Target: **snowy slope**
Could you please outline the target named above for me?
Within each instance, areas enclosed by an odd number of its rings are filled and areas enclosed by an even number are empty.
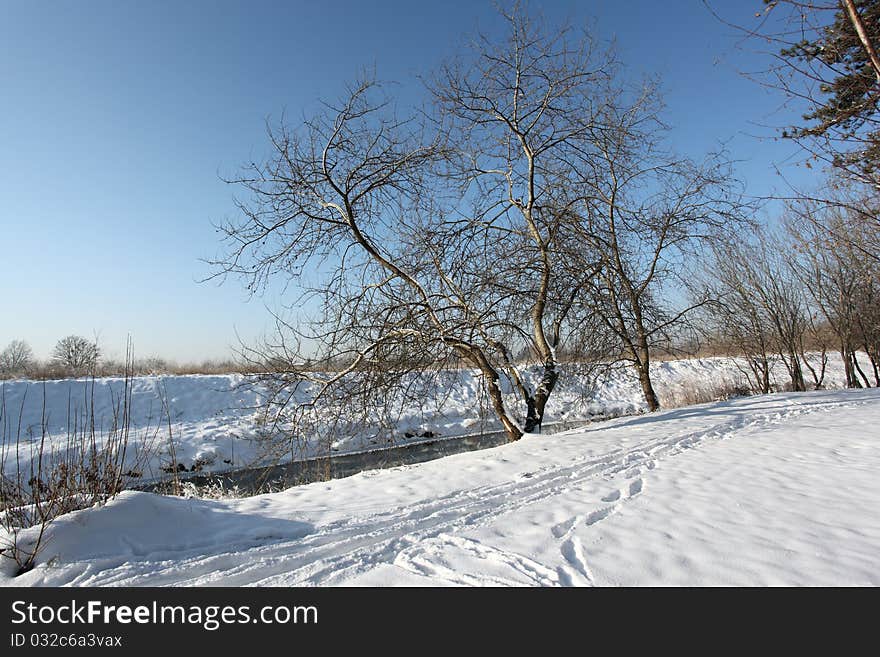
[[[13,580],[7,563],[1,583],[19,585],[673,585],[878,585],[880,575],[880,390],[771,394],[608,421],[584,430],[551,436],[528,436],[517,443],[416,465],[381,471],[242,500],[208,501],[160,497],[145,493],[125,493],[106,507],[78,512],[59,519],[35,570]]]
[[[270,443],[258,441],[261,404],[266,393],[262,387],[243,385],[247,380],[239,375],[207,376],[135,376],[131,393],[131,443],[148,446],[150,457],[146,464],[129,464],[148,479],[161,477],[173,459],[190,469],[195,465],[204,472],[219,471],[279,458],[276,453],[266,456]],[[49,445],[65,446],[69,426],[88,424],[92,407],[98,427],[110,427],[125,385],[120,377],[94,380],[68,380],[44,382],[12,381],[0,383],[0,414],[7,443],[20,432],[23,440],[37,446],[45,422]],[[401,407],[392,432],[379,439],[380,426],[365,426],[350,435],[337,435],[331,446],[314,438],[303,441],[293,454],[286,452],[284,458],[307,458],[328,453],[328,446],[336,454],[404,443],[426,430],[443,437],[499,428],[491,416],[480,415],[484,402],[474,372],[464,370],[444,373],[446,384],[437,399],[423,407]],[[645,409],[638,381],[629,369],[613,371],[597,381],[578,375],[563,376],[548,405],[546,422],[587,420],[593,416],[631,414]],[[654,382],[663,404],[674,405],[688,401],[679,399],[688,389],[745,388],[744,377],[735,360],[726,357],[659,362],[653,365]],[[839,356],[831,355],[826,383],[828,388],[840,387],[844,378]],[[778,381],[786,380],[780,364],[776,372]],[[22,449],[25,472],[30,450]],[[138,450],[131,449],[128,456],[133,459]],[[15,463],[7,460],[7,472]]]

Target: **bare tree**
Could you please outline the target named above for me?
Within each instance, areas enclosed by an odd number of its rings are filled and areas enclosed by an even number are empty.
[[[740,368],[746,376],[753,391],[762,394],[772,392],[772,370],[775,361],[773,331],[766,321],[762,307],[743,274],[742,265],[749,266],[749,258],[743,259],[743,249],[737,248],[731,252],[726,245],[716,242],[713,246],[713,258],[707,265],[697,286],[707,290],[711,302],[704,307],[710,325],[723,342],[735,354],[745,359],[746,367]]]
[[[81,336],[71,335],[60,340],[53,349],[51,359],[56,363],[76,374],[80,374],[93,371],[100,356],[100,351],[97,341],[91,341]]]
[[[795,261],[795,271],[836,335],[845,370],[848,387],[870,386],[869,380],[859,364],[857,352],[862,348],[870,361],[875,386],[880,384],[880,329],[880,303],[880,261],[870,256],[880,228],[874,219],[861,212],[850,211],[843,204],[820,202],[807,199],[789,204],[788,231],[800,255]]]
[[[275,410],[294,410],[284,418],[302,427],[310,411],[321,405],[331,412],[363,406],[367,410],[383,391],[401,384],[412,371],[441,367],[456,356],[482,373],[496,415],[511,438],[518,438],[522,430],[504,405],[500,376],[489,355],[491,347],[485,336],[494,321],[491,307],[481,306],[477,315],[459,297],[461,286],[476,298],[486,292],[482,279],[472,281],[448,269],[441,250],[445,243],[444,221],[426,181],[429,165],[444,153],[442,143],[425,138],[414,121],[394,118],[378,84],[366,80],[354,86],[341,104],[307,122],[295,133],[283,128],[271,136],[278,157],[266,165],[252,166],[252,176],[236,180],[254,194],[251,204],[240,204],[245,222],[224,227],[234,251],[220,264],[226,272],[245,274],[255,290],[279,272],[295,279],[320,266],[329,273],[306,291],[306,297],[319,303],[322,313],[307,328],[279,319],[277,341],[261,354],[276,366],[272,379],[276,383]],[[296,367],[309,357],[310,368]]]
[[[791,390],[806,391],[805,369],[812,374],[814,387],[820,387],[824,377],[825,357],[822,353],[815,368],[807,356],[809,338],[816,330],[815,318],[802,285],[794,271],[791,245],[785,242],[782,236],[766,231],[756,231],[750,240],[748,234],[740,234],[735,242],[716,246],[712,269],[716,273],[714,290],[722,311],[715,313],[716,319],[725,322],[722,332],[727,335],[740,333],[746,356],[755,362],[755,372],[762,391],[768,390],[770,353],[774,352],[789,374]]]
[[[721,154],[709,155],[702,163],[668,153],[661,146],[665,129],[659,118],[660,100],[654,85],[646,85],[640,89],[613,88],[590,132],[595,155],[578,158],[577,188],[579,192],[577,238],[589,260],[575,259],[575,269],[590,271],[589,265],[595,257],[599,265],[579,301],[603,318],[608,329],[618,337],[622,358],[632,364],[638,375],[647,406],[652,411],[660,407],[650,376],[651,353],[660,345],[670,345],[673,334],[694,310],[707,302],[706,298],[677,306],[669,301],[684,286],[688,262],[718,230],[730,230],[743,221],[744,205],[728,163]]]
[[[33,363],[33,353],[31,348],[28,343],[22,340],[13,340],[9,344],[0,354],[0,373],[10,375],[19,375],[27,372]]]
[[[439,112],[438,125],[451,144],[442,175],[460,189],[459,215],[447,222],[454,233],[469,237],[446,242],[449,249],[460,253],[465,244],[468,256],[457,266],[470,268],[474,276],[490,274],[491,297],[480,301],[493,308],[497,337],[487,335],[499,365],[526,406],[524,431],[539,431],[546,407],[559,378],[559,351],[566,341],[592,343],[592,330],[583,331],[590,324],[578,300],[600,263],[585,253],[589,246],[578,239],[582,217],[575,211],[580,199],[576,186],[579,165],[584,157],[598,157],[593,137],[601,107],[610,100],[609,84],[620,71],[611,53],[600,48],[589,34],[566,27],[548,30],[539,19],[531,20],[518,7],[502,14],[508,27],[506,40],[497,43],[480,36],[470,53],[446,64],[430,86]],[[541,373],[533,383],[520,371],[512,356],[520,348],[526,364],[534,364]],[[465,295],[456,294],[459,302],[478,309]],[[580,269],[569,266],[577,258]]]
[[[293,303],[316,304],[321,313],[306,326],[277,315],[277,335],[261,347],[248,350],[248,357],[265,363],[274,393],[270,401],[274,429],[286,421],[302,432],[315,409],[322,406],[331,414],[368,406],[414,368],[439,366],[454,353],[483,368],[504,428],[515,429],[504,408],[497,376],[479,346],[470,339],[466,318],[450,305],[438,279],[427,275],[434,265],[409,247],[437,220],[433,213],[422,214],[430,195],[425,180],[428,165],[442,154],[442,144],[426,138],[413,119],[397,119],[380,84],[366,78],[349,89],[347,97],[293,131],[283,125],[269,133],[275,156],[265,164],[252,164],[247,175],[232,181],[250,191],[251,199],[240,203],[241,221],[222,226],[232,250],[215,263],[223,273],[243,274],[251,291],[259,291],[276,276],[298,283],[306,289]]]
[[[247,355],[268,364],[276,411],[294,409],[285,418],[303,428],[319,404],[347,422],[354,412],[377,415],[385,390],[420,398],[424,375],[463,363],[480,373],[492,410],[511,440],[541,428],[546,406],[559,377],[557,352],[566,340],[583,345],[589,340],[577,298],[596,265],[576,271],[567,265],[583,247],[574,242],[580,217],[571,210],[577,199],[570,184],[578,166],[577,153],[591,149],[594,108],[604,101],[605,83],[614,70],[608,56],[596,54],[592,41],[569,30],[545,30],[518,11],[507,14],[508,38],[499,44],[481,38],[472,53],[446,64],[430,85],[436,109],[429,127],[396,116],[380,85],[368,79],[352,87],[343,101],[292,131],[284,127],[269,132],[276,157],[234,181],[250,191],[250,200],[240,203],[241,220],[222,227],[232,249],[215,263],[221,272],[245,275],[251,290],[259,290],[277,275],[297,284],[315,280],[294,304],[310,303],[321,311],[307,322],[277,316],[277,335]],[[530,362],[539,365],[536,379],[528,369]]]

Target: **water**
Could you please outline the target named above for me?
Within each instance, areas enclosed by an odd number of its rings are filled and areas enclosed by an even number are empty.
[[[424,462],[459,453],[491,448],[507,443],[507,434],[502,431],[489,432],[428,440],[395,447],[288,462],[274,465],[237,469],[219,473],[197,474],[181,474],[178,481],[191,483],[198,487],[207,486],[222,486],[225,490],[237,487],[238,492],[245,495],[283,489],[302,484],[346,477],[368,470],[383,469]],[[588,421],[547,423],[543,428],[545,433],[550,434],[580,427],[591,422],[607,419],[604,415]],[[169,480],[131,487],[140,490],[159,492],[173,492],[173,484]]]

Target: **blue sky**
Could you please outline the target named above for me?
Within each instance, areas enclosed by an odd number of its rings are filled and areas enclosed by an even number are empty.
[[[491,2],[455,0],[434,3],[396,0],[315,2],[3,1],[0,5],[0,274],[3,286],[0,349],[13,338],[26,339],[43,358],[59,338],[72,333],[99,336],[107,354],[120,356],[127,333],[132,335],[138,357],[156,355],[184,362],[227,357],[238,336],[250,341],[272,325],[265,305],[275,309],[281,299],[275,294],[249,301],[240,282],[231,279],[221,286],[197,282],[211,272],[201,261],[221,249],[212,224],[234,214],[233,191],[218,176],[234,174],[243,162],[266,155],[265,120],[286,110],[290,118],[314,109],[319,98],[333,99],[363,67],[374,67],[380,79],[400,81],[405,98],[419,97],[418,74],[428,72],[476,29],[494,32],[499,24]],[[737,49],[741,37],[714,18],[699,0],[640,1],[600,0],[575,2],[546,0],[529,4],[550,19],[594,20],[601,38],[614,39],[631,76],[661,76],[674,148],[695,156],[726,143],[752,194],[765,194],[780,186],[773,169],[780,165],[793,180],[803,182],[810,173],[792,166],[794,146],[767,137],[791,115],[778,111],[784,99],[739,75],[768,64],[751,43]],[[760,0],[715,0],[712,5],[727,18],[747,24],[761,8]]]

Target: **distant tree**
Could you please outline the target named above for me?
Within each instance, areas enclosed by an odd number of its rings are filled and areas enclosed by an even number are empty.
[[[719,242],[713,245],[714,258],[706,263],[703,279],[697,285],[698,289],[704,287],[708,290],[712,302],[706,305],[704,311],[711,326],[723,340],[725,346],[730,348],[745,361],[746,367],[740,368],[746,376],[753,391],[757,393],[766,394],[772,391],[772,370],[774,362],[774,332],[769,322],[765,321],[765,314],[757,296],[753,292],[742,270],[742,247],[737,247],[732,254]],[[697,293],[702,295],[702,289]]]
[[[846,205],[805,200],[789,203],[789,215],[786,226],[796,249],[795,271],[835,334],[844,365],[848,387],[869,387],[869,378],[859,364],[858,350],[863,350],[871,364],[874,385],[880,385],[880,259],[871,256],[880,235],[880,223],[862,212],[850,211]]]
[[[740,234],[735,242],[715,245],[711,269],[714,282],[710,284],[716,302],[710,306],[721,332],[743,351],[754,376],[754,388],[763,392],[769,389],[771,363],[776,359],[784,365],[788,373],[792,391],[807,390],[807,372],[812,375],[814,387],[819,387],[824,377],[825,353],[821,353],[819,368],[814,368],[807,354],[807,345],[817,332],[815,317],[805,289],[795,272],[793,247],[783,236],[758,229],[753,235]]]
[[[51,356],[51,360],[74,373],[82,373],[94,370],[100,355],[100,350],[96,341],[91,341],[81,336],[71,335],[59,340],[53,350]]]
[[[570,271],[591,271],[591,261],[599,264],[575,304],[587,306],[603,320],[607,329],[617,337],[622,360],[629,363],[637,374],[648,410],[655,411],[661,406],[650,376],[651,359],[658,348],[672,344],[673,335],[706,300],[701,298],[688,305],[670,304],[671,290],[686,283],[688,264],[713,234],[730,231],[743,221],[745,206],[729,163],[723,154],[713,154],[698,162],[666,151],[662,146],[666,128],[658,118],[662,102],[653,86],[647,85],[630,101],[625,89],[619,89],[614,99],[608,101],[595,121],[591,134],[596,155],[578,160],[576,185],[582,200],[574,207],[582,216],[575,226],[576,246]]]
[[[33,363],[33,353],[31,348],[28,343],[22,340],[13,340],[9,344],[0,354],[0,373],[7,374],[21,374],[26,372]]]

